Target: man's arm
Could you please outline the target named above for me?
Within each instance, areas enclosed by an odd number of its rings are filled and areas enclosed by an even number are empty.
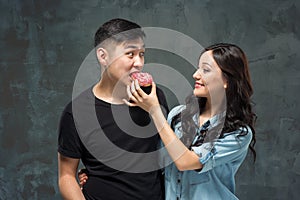
[[[62,197],[66,200],[83,200],[85,199],[82,192],[76,179],[77,170],[79,163],[79,161],[81,160],[72,158],[66,157],[58,153],[58,162],[59,178],[58,176],[59,187]]]

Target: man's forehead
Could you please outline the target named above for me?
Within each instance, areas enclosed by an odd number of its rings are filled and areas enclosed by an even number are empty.
[[[141,39],[136,39],[138,40],[127,41],[122,43],[121,45],[122,45],[124,49],[144,49],[145,47],[144,41]]]
[[[118,44],[110,45],[109,45],[104,49],[106,49],[110,52],[108,53],[117,54],[123,54],[124,51],[133,50],[145,50],[145,45],[143,40],[141,39],[135,39],[137,40],[132,40],[123,42]]]

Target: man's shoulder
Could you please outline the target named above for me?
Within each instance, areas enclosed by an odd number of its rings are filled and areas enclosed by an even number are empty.
[[[74,105],[78,105],[83,103],[81,102],[86,102],[87,100],[92,99],[92,92],[91,88],[87,88],[89,89],[86,89],[80,93],[76,96],[71,99],[73,100],[71,100],[66,104],[64,109],[63,112],[63,113],[67,113],[72,114],[72,110]]]
[[[156,89],[157,96],[160,103],[165,109],[165,114],[167,115],[169,112],[169,108],[166,97],[163,91],[163,90],[158,87]]]
[[[156,92],[158,97],[163,96],[165,96],[164,92],[163,91],[163,90],[158,87],[156,87]]]

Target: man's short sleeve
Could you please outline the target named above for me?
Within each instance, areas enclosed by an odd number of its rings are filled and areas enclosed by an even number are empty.
[[[76,158],[81,158],[82,147],[80,139],[77,132],[72,114],[72,106],[73,105],[69,104],[68,105],[63,112],[61,117],[60,120],[58,131],[58,152],[63,155],[67,157]]]

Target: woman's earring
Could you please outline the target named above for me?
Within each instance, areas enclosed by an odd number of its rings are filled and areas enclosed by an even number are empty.
[[[224,88],[226,89],[227,88],[227,84],[224,84]]]

